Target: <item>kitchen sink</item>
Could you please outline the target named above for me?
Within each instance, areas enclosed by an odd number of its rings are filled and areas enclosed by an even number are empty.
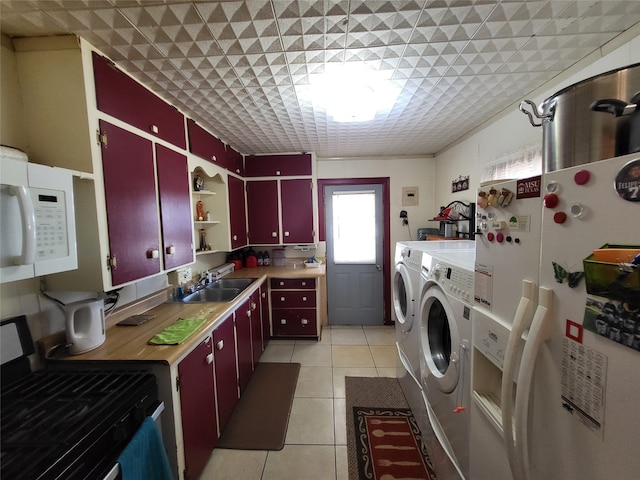
[[[176,301],[182,303],[222,302],[229,302],[233,300],[239,295],[257,279],[255,278],[223,278],[217,280],[203,288],[187,295],[183,298]]]
[[[208,289],[217,289],[234,288],[238,288],[243,290],[253,283],[257,278],[222,278],[215,281],[206,287]]]
[[[180,302],[187,303],[210,302],[229,302],[236,298],[242,291],[240,288],[205,288],[192,293],[184,297]]]

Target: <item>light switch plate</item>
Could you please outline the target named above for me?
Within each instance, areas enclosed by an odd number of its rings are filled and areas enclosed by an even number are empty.
[[[192,277],[192,269],[190,268],[183,268],[185,269],[181,269],[177,270],[178,280],[180,284],[186,283],[190,281]]]

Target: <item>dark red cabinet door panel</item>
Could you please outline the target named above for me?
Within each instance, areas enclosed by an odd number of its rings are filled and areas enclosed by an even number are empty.
[[[245,157],[245,176],[249,177],[272,176],[293,176],[312,175],[312,154],[299,154],[260,155],[256,156],[252,155]]]
[[[112,284],[118,285],[152,275],[160,272],[158,214],[153,157],[152,142],[101,120],[100,125],[101,134],[106,136],[106,142],[101,143],[109,240],[111,257],[116,259],[116,265],[112,269]],[[157,252],[154,258],[153,251]]]
[[[283,243],[311,243],[314,241],[313,228],[313,194],[312,190],[313,184],[310,179],[290,179],[286,180],[281,180],[280,186],[281,192]]]
[[[315,290],[303,291],[293,291],[275,290],[271,292],[271,302],[272,308],[316,308],[316,294]]]
[[[210,336],[179,363],[178,368],[181,408],[186,473],[186,478],[199,478],[207,463],[218,439],[216,416],[216,411],[212,357],[212,340]]]
[[[249,381],[253,370],[252,355],[252,343],[250,309],[250,301],[246,300],[236,309],[235,314],[237,344],[238,370],[240,393],[244,391]]]
[[[219,165],[224,168],[227,168],[227,154],[225,144],[220,140],[201,127],[191,119],[187,119],[187,127],[189,139],[189,150],[194,154],[206,160]]]
[[[293,290],[312,289],[316,289],[316,282],[315,278],[299,278],[295,279],[281,278],[271,278],[270,281],[270,286],[272,290]]]
[[[184,117],[176,108],[170,105],[120,70],[108,59],[92,51],[97,106],[99,110],[184,149],[186,145]]]
[[[274,336],[318,336],[317,330],[316,313],[316,309],[281,309],[279,308],[272,311],[273,325]]]
[[[231,242],[232,249],[240,248],[247,245],[246,210],[245,205],[245,194],[244,181],[233,176],[229,175],[228,180],[230,216]]]
[[[260,290],[256,290],[251,295],[249,300],[251,313],[251,339],[253,355],[253,364],[254,370],[256,364],[261,356],[263,350],[262,315],[260,296]]]
[[[264,181],[247,181],[247,210],[249,237],[250,243],[255,245],[276,244],[280,244],[279,235],[278,204],[278,188],[276,180],[268,180]]]
[[[227,168],[237,174],[244,176],[245,174],[244,159],[243,155],[238,152],[230,146],[227,146]]]
[[[215,367],[216,389],[218,405],[218,416],[220,431],[222,433],[232,414],[238,402],[238,390],[236,360],[236,352],[234,334],[234,325],[232,316],[229,316],[214,330],[213,335],[214,363]]]
[[[193,262],[193,225],[191,221],[191,214],[188,164],[186,156],[160,145],[156,145],[156,158],[159,190],[164,263],[165,269],[170,270],[189,263]]]

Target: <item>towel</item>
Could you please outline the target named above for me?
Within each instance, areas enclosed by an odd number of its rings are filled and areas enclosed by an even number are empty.
[[[153,337],[149,341],[150,344],[163,345],[173,345],[182,343],[196,331],[207,319],[191,318],[186,319],[178,319],[178,321]]]
[[[125,448],[118,459],[123,480],[172,480],[173,478],[164,446],[155,422],[151,417],[146,417],[143,423],[130,442]]]

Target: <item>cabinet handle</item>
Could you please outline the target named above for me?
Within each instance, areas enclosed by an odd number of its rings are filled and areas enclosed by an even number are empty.
[[[220,340],[216,345],[217,350],[221,351],[224,347],[224,340]]]
[[[282,296],[281,298],[280,296],[280,301],[283,302],[287,301],[286,300],[284,296]]]
[[[272,232],[272,237],[275,237],[273,238],[277,237],[277,232],[273,231],[275,232]]]
[[[266,298],[266,292],[262,292],[261,296],[262,298]]]
[[[175,254],[176,250],[175,246],[168,246],[170,247],[166,247],[166,254],[170,255],[171,254]]]
[[[301,319],[301,324],[303,325],[307,325],[308,323],[308,319],[304,318]]]
[[[237,235],[233,235],[233,237],[232,237],[235,242],[238,238]]]
[[[157,249],[149,249],[147,252],[147,258],[152,259],[158,258],[159,257],[159,253]]]
[[[212,364],[213,362],[214,357],[213,353],[211,353],[206,356],[206,363],[208,364]]]
[[[151,125],[150,129],[152,133],[157,134],[159,133],[159,129],[157,125]]]
[[[284,231],[284,234],[287,238],[289,236],[289,232],[287,230],[285,233]]]
[[[257,304],[255,302],[251,302],[251,310],[255,310],[257,308]]]
[[[307,297],[305,296],[304,296],[301,298],[303,299],[301,300],[306,302],[307,301]]]
[[[211,160],[215,162],[216,160],[217,162],[217,157],[214,155],[212,155],[211,158]]]
[[[247,310],[246,315],[249,319],[252,315],[252,314],[251,310]]]
[[[279,284],[280,286],[284,286],[286,284],[284,283],[286,282],[283,281],[279,282]]]
[[[302,281],[301,284],[302,286],[306,286],[306,281]]]
[[[281,173],[281,171],[280,170],[276,170],[275,174],[278,175],[282,174]]]
[[[286,325],[287,324],[287,320],[285,319],[281,319],[280,322],[282,325]]]

